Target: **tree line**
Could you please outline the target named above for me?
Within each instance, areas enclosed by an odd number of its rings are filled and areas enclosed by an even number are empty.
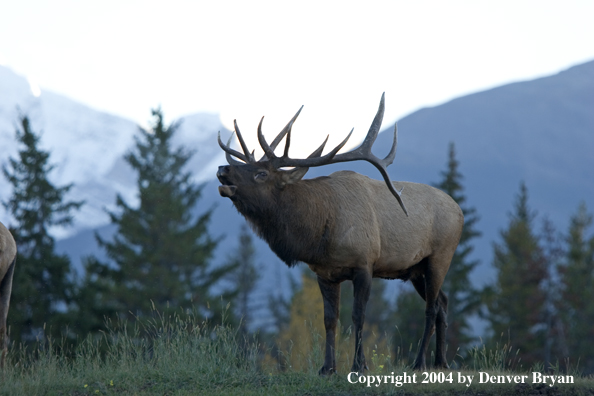
[[[149,130],[138,128],[134,147],[124,157],[135,173],[138,205],[132,206],[116,195],[116,210],[106,212],[117,230],[111,239],[94,236],[108,258],[85,257],[83,275],[74,270],[67,255],[57,255],[50,227],[71,225],[75,213],[85,202],[65,199],[72,185],[56,186],[48,178],[54,168],[48,151],[39,149],[39,135],[33,130],[27,115],[20,118],[16,134],[20,147],[16,158],[8,158],[1,170],[13,193],[3,204],[14,220],[8,226],[19,246],[8,322],[11,344],[27,346],[48,338],[66,339],[73,343],[86,337],[99,337],[113,321],[134,322],[159,315],[192,314],[211,323],[227,323],[237,328],[245,339],[255,337],[264,343],[263,358],[283,368],[304,366],[317,334],[323,334],[323,306],[316,279],[309,271],[303,271],[301,286],[292,281],[292,298],[269,295],[267,303],[273,324],[270,331],[256,331],[252,325],[254,293],[258,279],[252,235],[243,226],[237,250],[223,263],[213,263],[213,253],[221,239],[208,234],[212,211],[200,203],[203,185],[196,185],[185,166],[195,152],[171,145],[178,123],[165,125],[161,109],[154,109]],[[497,273],[492,282],[478,288],[469,277],[480,262],[471,258],[473,240],[481,235],[477,229],[478,213],[467,201],[453,142],[448,149],[448,162],[434,186],[448,193],[461,207],[466,218],[463,233],[442,289],[448,296],[447,358],[451,365],[463,365],[473,348],[481,343],[490,348],[508,348],[516,356],[508,362],[528,368],[541,363],[545,370],[557,364],[594,373],[594,302],[594,236],[591,229],[593,217],[583,202],[576,210],[565,233],[557,231],[546,217],[538,226],[536,213],[530,206],[527,186],[521,183],[506,225],[493,245],[493,267]],[[386,281],[374,279],[365,329],[370,359],[380,364],[382,359],[414,359],[424,322],[424,302],[410,284],[402,284],[394,302],[385,299]],[[342,349],[340,340],[352,343],[350,323],[353,291],[349,281],[341,285],[340,333],[337,349]],[[483,321],[487,330],[479,337],[473,331],[472,321]]]

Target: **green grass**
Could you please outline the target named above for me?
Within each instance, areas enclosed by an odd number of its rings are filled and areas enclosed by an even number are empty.
[[[413,394],[520,395],[544,394],[553,395],[594,395],[594,379],[575,374],[575,384],[560,384],[553,387],[531,384],[531,376],[526,384],[477,384],[480,371],[494,375],[508,375],[520,373],[513,366],[516,355],[508,346],[493,350],[475,347],[460,373],[464,375],[474,375],[475,379],[470,387],[457,383],[458,371],[445,371],[444,378],[452,372],[453,383],[421,384],[423,373],[417,373],[417,383],[398,387],[389,383],[380,386],[348,383],[346,371],[326,378],[318,376],[317,371],[322,363],[323,355],[317,351],[312,351],[311,363],[305,371],[299,372],[291,370],[280,372],[273,365],[264,363],[267,350],[257,343],[241,341],[236,329],[223,326],[209,326],[190,318],[175,317],[150,321],[144,325],[133,327],[115,324],[111,331],[99,338],[86,340],[69,354],[52,342],[40,343],[34,354],[12,349],[9,356],[9,363],[0,377],[0,395],[259,395],[409,395]],[[406,366],[369,356],[370,371],[367,375],[400,375],[403,371],[413,374]],[[542,372],[542,366],[533,369]]]

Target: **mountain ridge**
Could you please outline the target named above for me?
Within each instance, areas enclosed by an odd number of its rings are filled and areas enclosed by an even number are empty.
[[[594,211],[594,154],[594,72],[594,60],[568,69],[557,74],[528,81],[516,82],[461,97],[436,106],[420,109],[398,121],[399,143],[395,161],[388,169],[392,180],[411,181],[430,184],[437,183],[446,167],[448,144],[454,141],[468,205],[476,208],[480,219],[476,226],[484,235],[475,241],[474,257],[482,262],[472,276],[476,283],[489,283],[495,274],[491,267],[492,243],[499,241],[499,232],[505,227],[521,182],[526,182],[529,194],[529,206],[540,213],[535,226],[538,232],[542,217],[548,216],[561,232],[567,229],[570,215],[575,212],[580,201],[585,201],[590,211]],[[229,201],[218,195],[218,182],[215,178],[216,166],[226,164],[224,154],[216,143],[216,131],[227,132],[216,115],[191,115],[182,119],[176,142],[199,152],[188,168],[201,174],[195,180],[205,183],[197,213],[215,207],[209,230],[214,237],[223,237],[212,263],[222,263],[235,248],[240,227],[245,222]],[[122,193],[129,204],[134,202],[134,175],[126,170],[126,165],[120,153],[111,152],[101,183],[84,184],[80,188],[98,196],[92,207],[97,211],[114,204],[116,191]],[[81,257],[87,254],[102,254],[94,243],[93,233],[96,228],[105,238],[113,233],[113,226],[96,223],[90,227],[78,227],[76,235],[58,240],[57,248],[70,256],[79,269]],[[259,262],[264,265],[260,287],[286,295],[288,288],[279,279],[297,275],[299,271],[289,271],[261,239],[254,238]],[[306,178],[328,175],[334,171],[348,169],[379,179],[380,175],[372,165],[361,162],[351,162],[310,169]],[[393,125],[388,125],[379,135],[373,149],[377,156],[385,155],[391,146]],[[0,145],[7,139],[14,139],[14,128],[6,135],[6,114],[2,109],[5,99],[0,78]],[[31,95],[21,91],[30,89],[25,80],[13,81],[10,91],[22,100],[31,100]],[[137,126],[129,122],[129,132],[125,132],[130,146],[117,148],[125,152],[130,149]],[[0,162],[5,161],[7,155],[0,150]],[[63,161],[63,157],[52,157],[52,162]],[[64,170],[60,177],[67,178],[69,170]],[[0,200],[6,198],[4,192],[0,190]],[[121,187],[106,187],[109,182]],[[40,99],[49,94],[42,90]],[[406,204],[406,190],[402,196]]]
[[[110,221],[104,208],[114,209],[115,195],[120,194],[130,204],[136,203],[135,174],[122,157],[132,148],[139,126],[129,120],[96,110],[54,92],[41,90],[36,94],[27,79],[0,65],[0,164],[17,156],[18,144],[15,138],[15,131],[20,115],[28,115],[33,131],[40,134],[40,149],[51,151],[50,163],[56,165],[49,176],[50,180],[58,185],[74,184],[66,199],[73,200],[83,200],[87,202],[75,216],[74,228],[52,228],[52,234],[60,240],[85,229],[102,226]],[[195,182],[204,182],[216,169],[216,165],[225,158],[211,138],[213,130],[227,131],[216,114],[198,113],[181,118],[179,127],[173,141],[175,145],[185,145],[202,152],[200,156],[193,156],[189,163],[189,168],[202,170],[193,174]],[[9,188],[0,188],[0,201],[5,201],[10,194]],[[10,217],[0,205],[0,217],[5,219]],[[6,186],[6,181],[2,178],[0,186]]]

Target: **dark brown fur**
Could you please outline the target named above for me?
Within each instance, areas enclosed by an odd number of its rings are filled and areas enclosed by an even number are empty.
[[[304,180],[299,186],[288,185],[281,189],[272,189],[270,200],[235,200],[235,205],[239,212],[247,218],[259,236],[266,241],[279,258],[291,267],[300,262],[322,263],[327,259],[328,251],[328,240],[330,236],[330,230],[334,224],[333,214],[326,202],[319,197],[320,193],[310,181]],[[301,205],[300,202],[309,202],[309,205]]]

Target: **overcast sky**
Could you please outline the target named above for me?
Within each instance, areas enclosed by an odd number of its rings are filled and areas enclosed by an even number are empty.
[[[385,125],[421,107],[436,105],[462,95],[508,83],[549,75],[594,58],[594,1],[558,1],[356,1],[221,1],[37,0],[4,1],[0,8],[0,63],[29,78],[33,83],[96,108],[146,124],[152,107],[161,105],[168,120],[200,111],[217,112],[228,127],[235,117],[250,145],[255,145],[255,130],[260,117],[265,115],[264,130],[271,137],[287,122],[302,104],[306,106],[294,128],[295,154],[315,149],[326,133],[331,133],[331,143],[338,143],[354,126],[355,140],[363,138],[374,115],[382,92],[386,91]]]

